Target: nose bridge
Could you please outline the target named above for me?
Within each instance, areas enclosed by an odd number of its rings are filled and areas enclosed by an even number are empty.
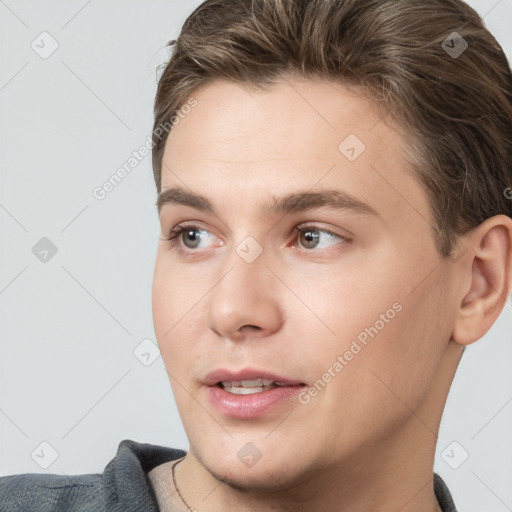
[[[226,252],[222,267],[222,273],[226,277],[222,280],[225,281],[224,286],[244,289],[249,293],[258,292],[258,284],[267,279],[270,272],[267,267],[268,259],[268,251],[264,249],[263,245],[253,236],[247,234],[239,243],[228,248]]]
[[[239,244],[228,249],[225,256],[219,278],[210,295],[206,317],[206,324],[218,334],[225,337],[236,337],[240,335],[239,330],[248,325],[258,327],[262,336],[278,328],[281,321],[279,299],[274,286],[270,283],[276,279],[267,267],[269,256],[260,243],[253,236],[246,236]]]

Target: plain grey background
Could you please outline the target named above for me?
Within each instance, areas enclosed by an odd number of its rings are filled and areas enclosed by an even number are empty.
[[[0,99],[1,104],[0,271],[0,474],[43,472],[66,474],[102,472],[124,438],[187,449],[187,440],[177,412],[163,364],[157,353],[151,313],[151,282],[159,228],[155,205],[156,193],[149,155],[103,200],[96,199],[91,191],[102,184],[146,142],[152,128],[152,104],[156,87],[156,66],[168,59],[167,41],[176,37],[185,18],[200,2],[151,0],[147,2],[82,0],[44,2],[0,0],[1,40]],[[504,512],[512,510],[512,300],[486,337],[466,350],[448,400],[438,441],[435,469],[445,479],[460,510],[467,512]],[[468,2],[477,9],[508,55],[512,57],[512,0],[491,1]]]

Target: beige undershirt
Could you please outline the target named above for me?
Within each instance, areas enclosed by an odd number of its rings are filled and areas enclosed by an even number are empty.
[[[198,512],[193,508],[187,508],[180,497],[174,485],[172,474],[172,466],[178,461],[174,460],[160,465],[156,467],[147,474],[155,493],[160,512]]]
[[[174,485],[172,475],[172,465],[177,461],[172,461],[159,465],[147,473],[155,493],[160,511],[161,512],[190,512],[182,501],[177,492]]]

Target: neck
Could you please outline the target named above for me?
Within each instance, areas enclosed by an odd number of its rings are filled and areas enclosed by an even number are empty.
[[[340,512],[364,512],[377,509],[382,512],[441,512],[433,488],[433,465],[440,419],[451,382],[462,353],[462,347],[452,342],[448,346],[444,359],[427,395],[419,408],[410,414],[407,422],[398,426],[388,438],[358,451],[351,457],[327,466],[318,460],[291,481],[273,479],[275,485],[246,488],[242,485],[233,485],[228,478],[218,475],[206,468],[191,450],[175,470],[177,484],[188,506],[200,512],[221,512],[228,508],[243,512],[286,512],[300,510],[311,512],[322,512],[329,510]],[[397,399],[397,407],[408,407],[402,403]]]

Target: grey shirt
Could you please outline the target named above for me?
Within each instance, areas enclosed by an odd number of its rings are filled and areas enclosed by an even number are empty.
[[[0,512],[160,512],[158,501],[155,493],[153,473],[149,476],[149,472],[160,465],[183,457],[187,453],[182,450],[128,440],[124,440],[119,444],[116,456],[108,463],[103,473],[67,476],[54,474],[25,474],[0,477]],[[457,512],[448,488],[440,476],[434,473],[434,490],[440,506],[443,512]]]

